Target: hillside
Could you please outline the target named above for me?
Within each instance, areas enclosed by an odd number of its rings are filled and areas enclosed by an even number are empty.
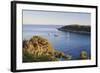
[[[80,25],[76,25],[72,24],[74,25],[67,25],[60,28],[58,28],[58,30],[65,31],[69,31],[82,32],[91,32],[91,28],[88,24],[88,26]]]

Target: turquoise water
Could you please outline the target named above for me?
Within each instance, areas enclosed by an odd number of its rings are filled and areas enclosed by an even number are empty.
[[[88,33],[84,33],[70,32],[65,32],[57,30],[57,28],[59,28],[63,26],[64,25],[60,26],[62,25],[23,25],[23,40],[27,39],[25,40],[27,40],[31,38],[32,36],[37,35],[41,36],[46,38],[50,41],[54,48],[60,51],[65,53],[66,55],[68,54],[72,56],[72,59],[76,60],[79,59],[80,55],[80,52],[84,50],[85,51],[88,53],[89,59],[91,56],[91,52],[90,54],[91,49],[90,45],[91,43],[90,38],[90,34]]]

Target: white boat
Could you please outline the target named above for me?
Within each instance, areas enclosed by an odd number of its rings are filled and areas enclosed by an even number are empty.
[[[53,35],[56,37],[58,37],[60,35],[56,33],[56,34]]]

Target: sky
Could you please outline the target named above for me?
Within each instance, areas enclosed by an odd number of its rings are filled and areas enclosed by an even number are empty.
[[[60,25],[68,25],[72,24],[87,25],[91,25],[91,14],[90,13],[86,13],[72,12],[62,12],[48,11],[43,11],[29,10],[23,10],[23,24],[46,24],[44,25],[48,24],[46,25],[50,24],[51,26],[51,24]]]

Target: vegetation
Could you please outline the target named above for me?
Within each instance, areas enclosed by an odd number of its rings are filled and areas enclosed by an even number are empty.
[[[42,37],[38,36],[34,36],[29,40],[24,40],[23,43],[23,62],[37,62],[52,61],[58,61],[62,58],[64,58],[65,60],[72,59],[68,57],[70,56],[67,56],[63,53],[54,49],[51,44],[48,40]]]
[[[75,24],[71,25],[64,26],[60,28],[58,28],[58,30],[65,31],[72,31],[85,32],[91,32],[91,27],[89,25],[87,26]]]

